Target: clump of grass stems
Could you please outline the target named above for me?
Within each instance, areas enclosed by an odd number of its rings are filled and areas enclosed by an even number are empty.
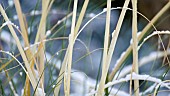
[[[101,77],[101,82],[100,80],[101,84],[100,82],[99,87],[100,88],[102,89],[98,90],[98,94],[96,95],[102,96],[104,91],[104,85],[106,78],[106,77],[108,70],[112,57],[116,43],[119,33],[120,29],[122,25],[123,20],[125,16],[126,11],[127,9],[123,9],[120,15],[115,31],[112,33],[112,38],[111,43],[108,50],[108,42],[107,44],[108,40],[106,38],[108,38],[108,37],[105,38],[106,41],[106,43],[105,41],[106,45],[104,45],[106,49],[104,49],[104,52],[103,59],[104,57],[103,62],[103,67],[104,67],[102,71],[103,74],[101,75],[104,77]],[[128,5],[129,4],[130,0],[126,0],[124,4],[124,7],[126,8]],[[108,32],[106,32],[105,36],[107,36],[109,35],[107,34]],[[108,1],[108,3],[109,4],[112,3]],[[108,5],[108,10],[109,9],[110,6]],[[106,31],[108,30],[110,29],[106,29]],[[106,11],[111,11],[109,10]],[[107,22],[108,23],[110,20]],[[108,26],[107,28],[109,28]]]
[[[148,23],[142,31],[138,38],[138,41],[141,41],[143,38],[145,34],[148,34],[146,33],[150,31],[148,31],[152,26],[152,24],[156,23],[157,20],[167,11],[170,6],[170,2],[168,2],[154,17],[150,22],[151,23]],[[125,55],[121,58],[120,63],[119,61],[116,67],[114,67],[114,68],[110,75],[109,76],[109,80],[112,80],[118,70],[123,63],[127,58],[129,54],[130,54],[132,50],[132,46],[129,46],[126,51]]]
[[[29,73],[28,77],[30,80],[35,91],[37,83],[37,82],[35,78],[31,69],[30,70],[30,65],[27,58],[25,53],[23,49],[17,36],[12,26],[13,25],[8,25],[9,28],[11,33],[13,36],[16,42],[18,48],[25,63],[27,69],[28,75]],[[9,20],[4,10],[0,4],[0,10],[3,17],[4,17],[5,21],[9,21]],[[39,93],[36,94],[39,95]]]
[[[129,93],[123,93],[125,94],[132,95],[132,80],[134,80],[134,95],[139,96],[140,92],[140,87],[139,80],[142,80],[154,82],[156,87],[153,94],[156,96],[160,86],[166,87],[166,88],[170,89],[168,84],[169,80],[163,80],[153,77],[149,75],[139,75],[139,67],[147,63],[147,61],[141,64],[140,60],[138,60],[138,52],[141,47],[147,40],[155,35],[158,35],[165,52],[164,55],[161,51],[157,58],[166,57],[170,54],[168,50],[166,51],[161,39],[160,35],[163,34],[169,35],[170,33],[169,31],[156,31],[149,35],[144,36],[149,33],[148,29],[149,30],[163,14],[167,11],[170,6],[170,0],[146,26],[142,31],[138,37],[137,32],[138,32],[137,19],[137,12],[138,14],[137,5],[137,0],[132,0],[132,26],[132,38],[133,42],[132,43],[121,57],[119,61],[113,69],[113,71],[109,74],[109,69],[111,62],[112,58],[122,25],[127,10],[129,10],[128,7],[130,0],[125,0],[124,4],[122,9],[115,29],[112,33],[112,37],[110,38],[111,9],[112,11],[111,4],[112,0],[107,0],[107,9],[95,16],[91,19],[80,29],[81,25],[87,9],[90,0],[85,0],[82,7],[82,8],[77,20],[77,17],[78,0],[74,0],[73,11],[69,15],[65,17],[56,24],[49,30],[47,32],[47,18],[54,1],[55,0],[42,0],[42,11],[40,21],[38,27],[37,33],[35,39],[34,44],[30,45],[30,41],[28,37],[28,27],[25,14],[23,14],[19,0],[14,0],[15,7],[17,14],[20,28],[17,28],[17,26],[11,22],[1,4],[0,9],[1,14],[5,21],[5,22],[0,28],[1,30],[4,26],[8,26],[10,32],[16,43],[17,47],[19,51],[19,55],[15,56],[7,51],[0,50],[0,52],[10,55],[13,59],[9,61],[0,67],[0,70],[5,70],[5,67],[9,65],[13,60],[17,61],[22,68],[26,74],[25,84],[23,90],[24,88],[24,96],[31,96],[31,85],[33,89],[33,95],[40,96],[45,96],[45,92],[44,83],[46,79],[44,75],[45,67],[45,60],[46,50],[45,46],[47,41],[58,39],[64,39],[68,40],[68,44],[67,48],[62,50],[66,51],[60,68],[55,66],[58,69],[60,69],[60,71],[55,83],[52,91],[54,91],[54,96],[58,96],[61,89],[61,85],[64,80],[64,92],[65,96],[70,96],[71,83],[72,71],[73,57],[73,53],[75,42],[76,40],[80,41],[86,48],[86,45],[82,41],[77,38],[85,27],[95,18],[102,13],[106,12],[106,18],[104,42],[104,48],[99,48],[103,50],[102,63],[102,72],[100,80],[97,89],[85,95],[89,95],[102,96],[106,93],[105,89],[111,90],[111,86],[124,82],[130,81],[130,88]],[[55,29],[59,24],[65,20],[72,15],[71,31],[68,37],[61,37],[57,38],[47,39],[47,34]],[[127,72],[123,73],[122,77],[127,76],[123,78],[116,80],[115,75],[119,72],[117,72],[131,53],[133,51],[133,63],[130,69],[125,67]],[[10,79],[7,72],[5,71],[7,75],[9,83],[13,93],[17,96],[17,92],[16,91],[11,83]],[[14,29],[15,27],[22,37],[25,45],[22,45],[18,37]],[[20,55],[22,57],[25,67],[22,64],[16,57]],[[80,58],[77,62],[81,59],[100,49],[96,49],[91,52]],[[150,61],[154,60],[153,56],[150,56]],[[87,85],[95,89],[95,85]],[[168,64],[170,59],[167,58]],[[37,77],[36,71],[39,75]],[[128,76],[127,73],[131,73]],[[118,93],[114,93],[115,96]],[[119,9],[118,7],[114,9]],[[114,92],[111,91],[110,94]]]
[[[73,47],[73,45],[75,41],[77,37],[77,34],[79,29],[85,13],[89,0],[85,0],[84,4],[82,8],[81,13],[78,19],[76,26],[75,25],[76,13],[77,7],[76,9],[77,3],[79,1],[74,1],[74,5],[75,7],[73,11],[74,11],[73,15],[73,19],[71,20],[75,20],[73,21],[74,25],[72,25],[71,34],[69,36],[69,40],[73,39],[74,40],[70,43],[73,43],[71,46],[72,47]],[[69,49],[69,44],[68,47],[66,51],[66,52],[62,65],[59,75],[61,77],[58,77],[57,82],[57,83],[61,83],[64,76],[65,69],[67,69],[67,67],[66,65],[68,64],[67,59],[68,61],[68,57],[67,57],[69,53],[69,50],[72,51],[72,49],[73,48]],[[56,86],[54,91],[54,95],[57,96],[59,93],[60,87],[61,85],[57,86]],[[72,55],[71,53],[69,59],[70,57],[70,61],[71,60],[68,66],[69,66],[68,68],[71,67],[71,62],[72,62],[71,58],[72,58],[71,54]],[[70,68],[68,73],[67,71],[67,73],[70,79],[70,76],[69,76],[71,72]],[[69,95],[69,94],[68,90],[71,90],[69,89],[65,89],[67,90],[67,95]],[[65,85],[66,88],[67,88],[66,86],[70,86],[70,83],[69,85]],[[67,83],[71,81],[69,79],[69,81]],[[66,79],[65,77],[64,79]]]

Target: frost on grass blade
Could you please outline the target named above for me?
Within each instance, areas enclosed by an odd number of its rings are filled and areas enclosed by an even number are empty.
[[[141,46],[150,38],[156,35],[163,34],[169,34],[170,36],[170,31],[154,31],[153,33],[149,35],[145,38],[144,39],[140,45],[139,44],[138,48],[139,50]],[[159,46],[158,45],[158,47],[159,47]]]
[[[112,39],[115,34],[115,29],[112,34]]]
[[[41,13],[41,11],[36,10],[32,10],[30,13],[31,16],[36,15],[42,14]]]
[[[25,51],[29,49],[29,47],[25,47],[24,49]]]
[[[107,8],[103,8],[103,12],[106,12],[107,10]]]
[[[58,20],[57,24],[59,24],[63,21],[60,20]]]
[[[13,25],[14,24],[10,21],[6,21],[6,22],[2,24],[2,28],[3,27],[9,24]]]
[[[141,33],[141,31],[137,33],[137,36],[138,38]]]
[[[1,28],[7,25],[12,25],[13,26],[18,30],[19,30],[19,26],[16,25],[10,21],[6,21],[6,22],[2,24]]]
[[[133,42],[133,39],[131,37],[130,44],[131,46]]]
[[[133,40],[133,39],[131,38],[130,43],[132,46]],[[138,38],[139,36],[141,33],[142,32],[138,32],[137,35]]]
[[[25,47],[24,48],[25,51],[29,49],[29,47],[32,51],[33,49],[33,47],[40,44],[42,42],[36,42],[36,43],[29,45],[31,46]],[[37,51],[37,50],[36,49],[36,51]],[[36,53],[36,52],[35,51],[35,53]]]
[[[52,85],[52,88],[55,88],[56,85]]]
[[[46,37],[50,36],[51,34],[51,30],[48,30],[46,33]]]
[[[126,52],[125,50],[124,53],[123,51],[119,59],[117,59],[116,64],[113,66],[116,67],[117,65],[124,56]]]

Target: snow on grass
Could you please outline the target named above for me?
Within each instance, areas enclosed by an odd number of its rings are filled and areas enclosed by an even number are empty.
[[[41,14],[41,11],[37,10],[33,10],[30,12],[30,15],[34,16],[32,15],[37,15]]]
[[[165,56],[165,52],[163,51],[154,51],[149,54],[150,55],[145,56],[139,60],[139,67],[140,67],[144,65],[149,63],[150,62],[156,60],[154,59],[158,59],[164,56]],[[130,73],[131,69],[132,69],[132,65],[131,64],[127,66],[122,69],[120,73],[118,78],[121,78],[125,76],[126,74]],[[168,56],[170,53],[170,49],[166,50],[167,54]]]
[[[165,83],[160,79],[153,77],[152,77],[148,75],[140,75],[133,72],[131,77],[131,74],[129,74],[124,78],[118,79],[120,80],[115,80],[111,82],[109,82],[105,85],[105,89],[106,88],[110,87],[116,84],[122,83],[123,82],[127,82],[132,79],[133,80],[144,80],[154,82],[160,85],[169,89],[170,89],[170,86],[166,83]],[[96,93],[96,91],[94,91],[88,94],[86,95],[88,96],[92,95]]]
[[[6,21],[5,24],[4,22],[0,28],[2,28],[7,25],[12,25],[13,26],[18,30],[19,30],[19,26],[16,25],[10,21]]]
[[[46,33],[46,37],[50,36],[51,34],[51,30],[48,30]]]
[[[140,50],[140,48],[147,40],[156,35],[165,34],[170,35],[170,31],[154,31],[153,33],[149,35],[145,38],[144,39],[140,45],[138,46],[139,48]]]

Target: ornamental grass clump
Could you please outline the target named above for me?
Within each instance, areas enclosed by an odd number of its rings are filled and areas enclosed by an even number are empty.
[[[138,0],[125,0],[123,6],[124,7],[112,7],[113,0],[107,0],[104,4],[108,7],[97,11],[98,13],[92,12],[96,10],[91,10],[93,3],[89,0],[84,0],[82,4],[78,3],[82,0],[70,0],[68,4],[68,12],[54,23],[51,15],[60,12],[55,9],[56,0],[38,0],[34,9],[30,13],[25,13],[22,8],[22,3],[18,0],[8,0],[9,7],[15,5],[16,15],[8,14],[8,9],[0,3],[0,32],[2,44],[0,42],[0,70],[1,74],[0,83],[0,94],[3,96],[9,95],[20,96],[33,96],[31,95],[40,96],[83,96],[118,96],[132,96],[153,95],[155,96],[161,94],[161,91],[169,91],[170,89],[168,75],[170,62],[168,57],[170,53],[169,44],[170,46],[169,40],[167,46],[165,43],[168,37],[165,36],[170,35],[170,31],[166,30],[157,30],[156,24],[161,17],[170,7],[170,0],[150,21],[148,18],[138,11]],[[122,51],[119,58],[118,56],[115,62],[113,60],[117,47],[121,49],[123,45],[119,45],[119,38],[121,38],[121,32],[124,25],[126,28],[127,24],[123,25],[127,17],[126,16],[127,12],[130,12],[131,22],[130,31],[132,35],[126,35],[131,37],[129,46],[123,53]],[[92,40],[100,37],[94,33],[90,36],[87,31],[92,30],[87,26],[92,26],[94,20],[105,21],[105,26],[103,26],[103,40],[92,43]],[[97,70],[92,68],[97,74],[89,73],[94,76],[88,76],[86,72],[80,68],[76,68],[76,63],[82,61],[79,66],[87,65],[87,68],[83,67],[83,69],[89,69],[98,65]],[[114,29],[112,25],[112,19],[117,19],[112,16],[112,12],[119,9],[120,14]],[[142,48],[149,43],[147,43],[150,39],[157,40],[154,44],[148,47],[152,51],[145,50],[143,51]],[[139,24],[141,24],[138,18],[144,18],[148,23],[141,30]],[[91,51],[96,43],[103,42],[102,47]],[[101,58],[97,58],[97,56],[92,56],[92,54],[99,51],[102,53]],[[145,66],[151,66],[151,70],[141,69]],[[88,45],[82,38],[90,38]],[[159,76],[154,76],[153,73],[160,71]],[[100,65],[93,61],[94,59],[100,61]],[[147,54],[141,56],[141,50]],[[83,55],[84,50],[82,44],[87,53]],[[130,3],[132,4],[132,8],[128,8]],[[149,65],[151,61],[154,64]],[[10,15],[14,15],[12,19]],[[105,13],[105,16],[100,16]],[[78,59],[74,60],[76,56]],[[91,58],[89,60],[85,57]],[[78,45],[80,42],[82,45]],[[156,65],[157,69],[154,69]],[[85,62],[90,62],[90,64]]]

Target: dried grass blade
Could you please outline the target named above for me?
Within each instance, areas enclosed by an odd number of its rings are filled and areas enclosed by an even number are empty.
[[[133,64],[132,71],[136,73],[137,75],[139,73],[138,64],[138,44],[137,31],[138,33],[137,24],[137,0],[132,0],[133,11],[132,26],[132,31],[133,45],[132,43],[133,49]],[[139,80],[134,80],[134,88],[135,96],[139,96]],[[132,80],[131,81],[132,83]]]
[[[110,27],[110,21],[111,7],[111,0],[108,0],[107,3],[107,13],[106,20],[105,33],[104,46],[103,57],[102,61],[103,59],[102,71],[102,75],[99,85],[98,90],[96,95],[98,96],[102,96],[104,92],[104,87],[106,79],[106,78],[108,71],[109,63],[106,63],[108,52],[109,45],[109,41]]]

